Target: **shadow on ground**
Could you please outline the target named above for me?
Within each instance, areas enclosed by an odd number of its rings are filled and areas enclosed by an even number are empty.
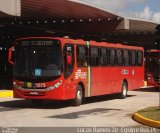
[[[69,107],[71,106],[71,102],[72,102],[71,100],[63,101],[53,101],[45,100],[42,105],[37,106],[33,105],[30,100],[16,100],[18,99],[14,100],[14,99],[10,101],[6,101],[0,102],[0,107],[4,107],[5,108],[0,108],[0,112],[5,111],[10,111],[22,109],[27,108],[44,109],[57,109]],[[98,96],[94,97],[86,98],[84,103],[83,103],[84,105],[94,103],[102,102],[106,101],[113,100],[117,99],[117,95],[106,95],[104,96]],[[128,99],[130,97],[136,96],[134,95],[128,95]],[[119,98],[118,100],[120,100]]]
[[[69,113],[58,115],[53,116],[49,116],[48,118],[52,118],[65,119],[75,119],[84,117],[89,116],[93,116],[101,114],[108,113],[110,111],[119,111],[122,109],[118,109],[106,108],[95,108],[93,109],[86,110],[75,112]]]

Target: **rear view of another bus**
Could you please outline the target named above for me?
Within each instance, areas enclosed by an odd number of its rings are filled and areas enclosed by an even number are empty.
[[[157,88],[160,87],[160,50],[149,50],[151,51],[147,51],[146,54],[145,59],[146,57],[145,70],[145,76],[147,83],[148,86],[153,86]]]

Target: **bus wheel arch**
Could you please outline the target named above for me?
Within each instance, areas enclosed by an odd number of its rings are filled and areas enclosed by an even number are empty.
[[[127,79],[124,79],[122,83],[122,85],[124,81],[125,82],[127,86],[127,90],[128,88],[128,83]]]
[[[79,82],[76,87],[75,99],[74,97],[72,105],[75,106],[80,106],[82,103],[84,99],[85,95],[85,91],[84,84],[81,82]]]
[[[84,99],[85,95],[85,87],[83,83],[84,82],[79,82],[78,85],[80,85],[82,87],[83,97]]]
[[[119,94],[119,98],[121,99],[125,99],[127,97],[128,87],[128,83],[126,79],[125,78],[121,84],[121,92]]]

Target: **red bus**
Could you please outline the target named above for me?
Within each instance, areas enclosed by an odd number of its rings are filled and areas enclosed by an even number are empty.
[[[147,51],[145,54],[146,63],[145,64],[145,78],[147,82],[148,87],[149,86],[153,86],[157,88],[160,87],[160,50],[149,50],[151,51]]]
[[[13,64],[13,75],[14,79],[13,83],[14,97],[19,98],[31,99],[34,103],[38,103],[42,100],[48,99],[57,100],[66,100],[71,99],[73,100],[73,104],[77,106],[81,104],[84,98],[94,96],[109,94],[118,93],[121,98],[125,98],[127,95],[127,91],[130,90],[136,89],[144,85],[144,64],[143,58],[144,52],[143,48],[134,46],[127,46],[119,44],[113,44],[105,42],[88,41],[80,40],[75,40],[67,38],[39,37],[31,37],[27,38],[16,39],[14,46],[9,50],[9,62]],[[13,63],[11,59],[13,53],[14,57]],[[10,50],[14,48],[14,52]]]

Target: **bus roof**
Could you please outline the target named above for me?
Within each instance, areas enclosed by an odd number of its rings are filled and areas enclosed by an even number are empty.
[[[120,48],[132,49],[139,50],[144,50],[143,47],[133,46],[123,45],[119,43],[115,43],[103,42],[98,42],[91,40],[87,41],[92,45],[90,46],[100,46],[105,47]],[[68,42],[76,44],[86,45],[86,42],[88,42],[82,39],[75,39],[77,40],[71,39],[59,38],[60,40],[65,42],[68,43],[66,42],[70,43]]]
[[[103,42],[98,42],[91,40],[87,41],[92,45],[90,46],[100,46],[104,47],[102,46],[106,47],[119,48],[131,49],[140,50],[144,50],[143,47],[133,46],[123,45],[119,43],[115,43]],[[77,44],[86,45],[86,42],[88,42],[82,39],[73,39],[66,37],[65,38],[61,37],[27,37],[25,38],[20,38],[15,40],[17,41],[21,40],[34,39],[39,39],[37,38],[41,39],[39,38],[50,39],[56,39],[61,41],[65,43],[70,43]]]

